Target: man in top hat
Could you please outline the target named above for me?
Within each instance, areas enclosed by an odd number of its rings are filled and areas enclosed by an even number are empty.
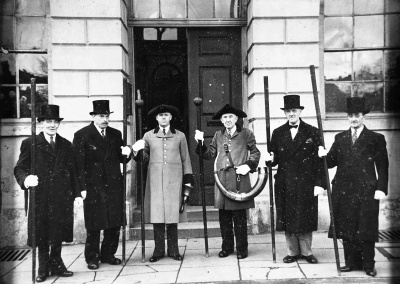
[[[14,174],[18,183],[23,190],[27,190],[31,187],[36,187],[34,205],[31,198],[29,208],[35,208],[35,224],[32,223],[31,210],[28,217],[28,245],[32,247],[32,234],[34,228],[35,243],[38,247],[38,253],[39,267],[36,282],[44,282],[50,274],[65,277],[73,276],[73,272],[67,270],[61,257],[62,242],[73,242],[73,207],[74,199],[80,197],[79,183],[74,164],[72,144],[57,133],[60,123],[64,119],[59,117],[59,105],[42,105],[37,120],[42,125],[42,130],[36,137],[36,143],[35,154],[36,158],[35,169],[35,175],[31,175],[31,137],[23,140],[21,146],[21,152],[17,163],[14,169]]]
[[[224,126],[224,129],[217,131],[208,147],[203,144],[195,150],[198,153],[203,150],[203,158],[208,160],[215,158],[216,167],[218,171],[218,176],[221,182],[227,190],[237,193],[246,193],[252,190],[251,186],[249,173],[256,171],[260,157],[260,152],[257,147],[254,134],[248,129],[242,128],[237,124],[238,118],[243,118],[247,117],[246,113],[227,104],[214,114],[213,119],[220,119]],[[247,209],[255,207],[254,199],[246,201],[236,201],[229,199],[222,194],[215,184],[215,197],[214,206],[219,209],[219,220],[222,239],[222,249],[219,253],[219,257],[223,258],[228,256],[234,252],[234,235],[236,239],[236,251],[238,259],[245,259],[248,255],[247,220]],[[204,133],[196,129],[195,140],[204,141]]]
[[[85,258],[89,269],[93,270],[98,269],[100,261],[112,265],[120,265],[122,261],[114,256],[118,247],[120,228],[123,224],[123,179],[119,164],[123,162],[123,155],[129,156],[131,151],[129,146],[123,147],[122,135],[120,131],[112,127],[108,126],[110,117],[109,100],[97,100],[93,102],[93,111],[89,113],[92,117],[93,121],[87,126],[79,130],[75,133],[73,142],[76,165],[80,182],[84,204],[84,215],[87,234],[85,249]],[[104,236],[100,252],[99,248],[100,236],[100,230],[104,230],[103,234]]]
[[[277,172],[275,176],[275,197],[277,218],[276,231],[285,231],[287,250],[287,256],[284,257],[283,262],[290,263],[295,261],[300,258],[304,258],[309,263],[313,264],[319,262],[312,252],[312,232],[317,230],[318,220],[318,195],[324,192],[325,182],[325,175],[323,165],[323,160],[318,157],[318,148],[321,144],[318,129],[304,122],[300,117],[302,111],[304,107],[300,105],[300,96],[296,95],[286,95],[284,98],[284,106],[282,109],[288,121],[284,124],[273,131],[271,141],[271,147],[266,154],[266,160],[272,162],[272,166],[278,166]]]
[[[347,99],[347,114],[350,125],[350,129],[337,134],[329,153],[321,147],[318,155],[327,157],[327,163],[329,168],[337,167],[336,174],[332,182],[333,187],[332,194],[332,199],[336,236],[343,239],[343,243],[345,258],[345,266],[340,268],[342,272],[365,269],[366,274],[372,277],[376,275],[374,256],[375,256],[375,242],[378,241],[379,200],[385,197],[388,191],[388,169],[389,165],[385,137],[381,134],[369,130],[364,124],[365,115],[370,111],[365,108],[365,98],[353,97]],[[330,226],[329,237],[332,237],[332,228]]]
[[[177,223],[187,221],[187,217],[186,208],[181,214],[179,211],[182,204],[182,185],[191,186],[193,179],[192,168],[185,134],[170,125],[172,118],[179,115],[179,110],[172,106],[162,104],[152,109],[148,114],[149,118],[157,120],[158,124],[156,128],[145,133],[142,139],[137,141],[132,147],[135,158],[137,153],[143,149],[143,158],[148,165],[144,205],[144,209],[145,223],[153,223],[155,247],[150,262],[155,262],[163,258],[165,254],[165,226],[167,229],[167,255],[173,259],[179,261],[183,259],[179,252]]]

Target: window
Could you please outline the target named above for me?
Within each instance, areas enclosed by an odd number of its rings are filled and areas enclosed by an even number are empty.
[[[324,10],[324,62],[326,113],[338,113],[346,111],[346,97],[365,97],[367,106],[373,112],[379,113],[394,112],[400,112],[400,36],[400,1],[396,0],[326,0]]]
[[[47,43],[46,14],[48,10],[48,0],[5,0],[1,11],[0,18],[1,33],[0,44],[2,51],[0,55],[1,70],[0,71],[0,118],[21,118],[30,117],[31,112],[30,107],[31,103],[30,92],[30,78],[36,78],[36,103],[38,108],[43,104],[48,103],[48,80]]]

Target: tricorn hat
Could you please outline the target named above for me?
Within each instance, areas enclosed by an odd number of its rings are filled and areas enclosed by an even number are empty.
[[[347,113],[358,113],[363,112],[361,113],[366,114],[370,112],[370,110],[365,108],[365,98],[361,97],[351,97],[347,98]]]
[[[40,122],[47,119],[54,119],[60,122],[61,120],[62,122],[63,118],[60,118],[59,115],[59,106],[57,105],[44,104],[46,105],[41,105],[40,109],[40,113],[37,119],[38,121],[39,122]]]
[[[300,103],[300,96],[298,95],[287,95],[285,96],[284,97],[284,107],[280,109],[283,109],[281,110],[290,109],[304,109],[304,106],[301,106]]]
[[[228,104],[227,104],[224,106],[213,115],[212,119],[219,119],[225,114],[230,113],[234,114],[240,118],[248,117],[247,116],[247,114],[241,110],[237,109],[233,107]]]
[[[96,100],[94,101],[93,102],[93,111],[89,113],[90,115],[101,114],[109,114],[114,112],[110,112],[109,107],[109,100]]]
[[[178,108],[175,107],[170,105],[162,104],[153,108],[148,112],[148,116],[156,116],[160,113],[169,113],[173,116],[175,115],[179,115],[179,111]]]

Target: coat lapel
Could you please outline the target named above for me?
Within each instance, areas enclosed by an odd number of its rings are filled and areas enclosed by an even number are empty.
[[[50,145],[45,138],[43,132],[41,132],[38,136],[37,134],[37,139],[36,144],[37,142],[37,148],[38,148],[44,152],[54,157],[56,156],[56,151],[53,150]]]
[[[100,134],[96,127],[95,127],[93,122],[92,121],[90,129],[90,133],[91,141],[100,147],[104,150],[106,150],[107,146],[107,142],[105,140]],[[106,137],[108,134],[106,129],[106,131]]]
[[[61,136],[57,134],[56,143],[56,158],[55,173],[59,169],[65,156],[68,151],[68,147],[69,148],[64,142],[64,141]]]
[[[304,122],[300,121],[299,128],[294,140],[292,138],[290,130],[288,123],[287,123],[285,128],[283,132],[283,136],[282,139],[286,149],[287,149],[287,153],[285,156],[285,160],[289,159],[293,154],[295,154],[299,147],[309,138],[309,134],[307,130],[307,128]]]

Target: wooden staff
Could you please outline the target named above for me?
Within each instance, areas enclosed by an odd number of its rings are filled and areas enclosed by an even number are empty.
[[[35,171],[36,161],[36,79],[31,77],[31,138],[31,175],[35,175],[36,169]],[[36,279],[36,227],[35,198],[35,193],[36,187],[30,187],[30,200],[31,204],[30,208],[31,214],[32,243],[32,283],[35,283]]]
[[[145,236],[144,203],[144,177],[143,173],[144,169],[143,160],[143,151],[139,151],[138,156],[139,154],[139,158],[138,160],[140,164],[140,178],[139,178],[141,193],[141,232],[142,252],[142,263],[146,262],[145,261]],[[140,90],[137,90],[137,95],[138,93],[137,99],[135,102],[137,108],[138,122],[138,134],[140,138],[143,137],[142,130],[142,114],[141,109],[145,102],[141,99]]]
[[[323,160],[326,179],[327,191],[329,207],[331,220],[332,231],[334,246],[335,255],[338,275],[341,276],[340,266],[340,262],[336,234],[333,210],[331,192],[329,173],[327,163],[326,157],[324,155]],[[318,127],[320,135],[322,145],[325,149],[325,144],[324,140],[321,115],[319,104],[318,92],[316,83],[315,70],[314,65],[310,65],[310,70],[312,86],[317,116],[318,123]]]
[[[204,184],[204,173],[203,158],[202,145],[202,141],[198,140],[198,146],[200,150],[199,153],[200,181],[200,185],[202,196],[203,221],[204,227],[204,233],[205,247],[206,257],[209,257],[208,240],[207,222],[206,205],[206,200]],[[196,97],[195,99],[194,97],[194,104],[196,105],[197,117],[197,128],[200,132],[201,130],[201,112],[200,107],[202,104],[202,100],[200,97]]]
[[[122,237],[122,261],[125,265],[126,261],[125,255],[126,253],[126,175],[127,177],[126,168],[127,158],[125,155],[121,155],[123,156],[123,214]],[[128,96],[127,87],[127,78],[123,78],[123,144],[124,148],[127,144],[126,142],[127,140],[127,94]]]
[[[268,166],[269,184],[270,206],[271,231],[272,246],[273,262],[276,263],[276,255],[275,236],[275,232],[274,201],[274,193],[272,177],[272,164],[270,161],[265,164]],[[270,122],[269,99],[269,89],[268,76],[264,76],[264,89],[265,107],[266,129],[267,142],[267,146],[268,152],[271,148],[270,133]]]

